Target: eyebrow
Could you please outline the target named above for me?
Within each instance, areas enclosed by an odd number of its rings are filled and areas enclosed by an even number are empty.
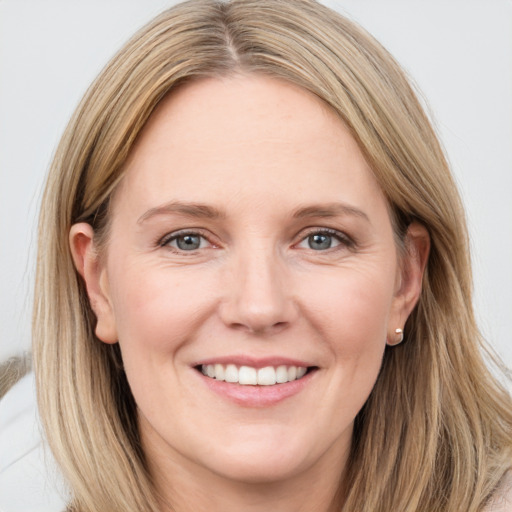
[[[357,208],[344,203],[334,202],[335,203],[320,204],[299,208],[293,212],[293,218],[307,218],[312,217],[321,218],[325,218],[341,216],[354,216],[370,222],[368,215],[363,211]]]
[[[225,214],[216,208],[209,205],[198,203],[186,203],[178,201],[172,201],[163,205],[149,209],[136,221],[140,224],[155,216],[175,214],[196,218],[204,218],[215,219],[224,218]]]
[[[225,213],[214,207],[206,204],[198,203],[187,203],[179,201],[173,201],[150,209],[140,216],[136,223],[141,224],[155,216],[176,214],[196,218],[220,219],[226,217]],[[297,219],[308,218],[326,218],[346,215],[358,217],[370,222],[369,218],[366,213],[359,209],[343,203],[334,203],[320,204],[303,207],[294,210],[292,217]]]

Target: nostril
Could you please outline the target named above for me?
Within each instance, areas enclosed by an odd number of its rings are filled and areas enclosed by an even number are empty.
[[[266,326],[261,326],[260,328],[256,328],[256,325],[255,327],[251,329],[253,333],[260,334],[275,334],[280,332],[287,328],[289,324],[289,322],[282,321]]]
[[[263,335],[274,334],[286,329],[290,322],[281,322],[271,323],[267,324],[263,322],[248,322],[246,324],[239,322],[234,322],[230,324],[230,327],[235,330],[252,333],[258,335]]]

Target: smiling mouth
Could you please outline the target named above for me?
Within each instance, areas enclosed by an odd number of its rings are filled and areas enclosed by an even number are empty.
[[[272,366],[268,366],[261,368],[256,368],[248,366],[238,366],[234,364],[205,364],[195,367],[205,376],[215,380],[247,386],[272,386],[286,383],[301,379],[307,374],[315,370],[317,367],[308,367],[288,365]]]

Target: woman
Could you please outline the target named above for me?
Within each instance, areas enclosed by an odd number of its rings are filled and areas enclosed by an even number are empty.
[[[60,144],[49,177],[42,208],[34,328],[34,353],[41,413],[50,445],[72,489],[71,510],[207,510],[482,511],[506,495],[506,473],[510,469],[512,421],[509,397],[485,367],[471,303],[471,275],[463,210],[439,143],[405,77],[388,53],[360,28],[312,1],[254,1],[223,3],[193,0],[169,10],[137,34],[102,72],[81,103]]]

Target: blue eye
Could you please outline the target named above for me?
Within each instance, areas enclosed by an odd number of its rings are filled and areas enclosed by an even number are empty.
[[[170,247],[179,251],[189,252],[204,248],[210,243],[202,236],[200,234],[191,232],[192,233],[176,233],[171,235],[164,238],[160,244],[162,246],[166,246]]]
[[[175,239],[177,247],[182,250],[188,251],[193,250],[200,248],[201,244],[201,237],[197,235],[189,234],[179,236]]]
[[[297,246],[304,249],[310,249],[316,251],[324,251],[335,248],[341,245],[350,246],[351,244],[350,240],[344,235],[336,231],[326,230],[318,230],[311,233],[303,239]]]
[[[333,238],[331,235],[324,233],[317,233],[319,234],[314,234],[307,237],[308,247],[314,250],[325,250],[331,248],[333,242]]]

